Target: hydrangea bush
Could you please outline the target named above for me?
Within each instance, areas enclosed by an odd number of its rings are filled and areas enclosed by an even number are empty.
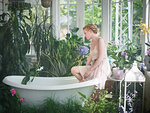
[[[88,54],[89,50],[90,49],[86,46],[80,46],[78,50],[81,57],[82,56]]]

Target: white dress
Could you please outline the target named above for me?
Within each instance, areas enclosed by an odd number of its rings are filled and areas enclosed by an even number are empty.
[[[105,83],[107,79],[108,76],[109,78],[111,74],[111,70],[108,58],[107,57],[107,50],[105,46],[104,50],[105,48],[105,54],[103,59],[99,65],[99,66],[94,69],[86,79],[83,80],[85,81],[90,80],[96,78],[97,78],[97,79],[99,82],[100,83],[98,87],[101,89],[105,89]],[[92,66],[98,57],[98,48],[96,45],[93,50],[90,51],[90,53],[92,57],[92,62],[91,64]],[[83,79],[85,77],[83,77],[85,73],[91,66],[78,66],[78,70],[79,68],[80,74],[82,75]]]

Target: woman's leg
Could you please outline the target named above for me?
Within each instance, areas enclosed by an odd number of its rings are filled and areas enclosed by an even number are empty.
[[[78,66],[75,66],[71,68],[71,73],[81,82],[85,81],[83,79],[83,78],[80,73],[79,68]]]

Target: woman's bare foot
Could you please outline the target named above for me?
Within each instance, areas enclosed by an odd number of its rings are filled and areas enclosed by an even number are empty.
[[[79,82],[84,82],[83,78],[82,80],[79,80]]]

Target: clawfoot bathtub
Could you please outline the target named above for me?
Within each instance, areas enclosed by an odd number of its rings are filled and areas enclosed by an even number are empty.
[[[45,99],[49,98],[48,97],[58,101],[58,102],[63,103],[67,102],[68,99],[72,99],[72,100],[77,102],[80,103],[82,102],[80,98],[81,97],[78,92],[80,92],[87,96],[88,97],[90,97],[93,92],[95,85],[99,84],[97,83],[99,82],[95,79],[84,82],[79,83],[77,79],[74,77],[35,77],[33,81],[33,82],[28,81],[27,85],[25,85],[21,84],[21,82],[24,77],[25,76],[19,76],[11,75],[13,76],[8,76],[3,79],[3,83],[4,83],[10,86],[16,90],[20,97],[24,97],[25,98],[24,105],[31,106],[38,106],[44,103]]]

